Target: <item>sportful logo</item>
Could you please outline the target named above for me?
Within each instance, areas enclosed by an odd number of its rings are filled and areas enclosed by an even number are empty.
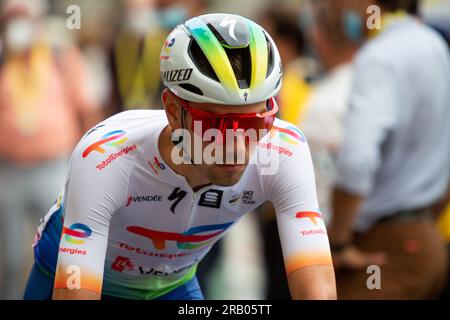
[[[280,139],[290,144],[295,145],[299,143],[300,142],[304,142],[306,141],[304,136],[300,130],[293,126],[288,126],[287,128],[283,128],[274,126],[271,132],[271,138],[278,131],[280,134]]]
[[[318,222],[317,219],[322,219],[322,217],[320,213],[312,211],[302,211],[296,213],[296,218],[302,219],[300,218],[306,218],[310,219],[310,221],[316,225],[317,225]]]
[[[100,153],[105,153],[105,149],[102,148],[102,145],[106,145],[112,147],[116,147],[121,145],[127,141],[127,138],[123,136],[127,133],[126,132],[122,130],[117,130],[110,132],[103,135],[101,140],[96,142],[91,145],[83,152],[82,157],[85,158],[93,151],[96,151]]]
[[[232,222],[221,224],[200,226],[191,228],[181,234],[178,233],[166,232],[148,229],[142,227],[134,226],[127,227],[127,231],[150,239],[156,249],[161,250],[166,249],[166,241],[176,241],[178,247],[176,248],[192,250],[205,246],[212,242],[214,238],[222,233],[234,223]],[[204,233],[217,230],[219,231],[206,234],[202,234]]]
[[[65,235],[65,241],[72,244],[78,244],[76,245],[82,244],[86,241],[82,240],[78,240],[74,238],[85,238],[89,237],[92,233],[92,231],[87,225],[79,223],[75,223],[70,226],[70,228],[66,228],[64,225],[62,233]]]
[[[222,190],[212,189],[210,189],[201,194],[199,202],[199,206],[209,207],[214,208],[220,208],[223,192]]]

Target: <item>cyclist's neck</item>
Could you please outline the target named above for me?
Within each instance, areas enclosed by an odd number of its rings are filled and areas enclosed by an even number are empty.
[[[172,130],[169,125],[163,129],[163,130],[159,136],[158,141],[158,146],[160,154],[164,162],[175,172],[180,175],[184,176],[191,187],[195,190],[202,186],[210,184],[210,182],[194,165],[190,164],[184,164],[184,163],[177,165],[172,161],[171,154],[174,145],[171,139]]]

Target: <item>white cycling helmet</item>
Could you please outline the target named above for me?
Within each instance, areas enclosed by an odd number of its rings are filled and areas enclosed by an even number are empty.
[[[243,105],[261,102],[275,96],[281,87],[282,66],[278,50],[273,40],[263,28],[254,22],[241,16],[232,14],[208,14],[195,17],[176,27],[168,36],[162,49],[160,57],[160,69],[163,82],[166,87],[179,97],[189,101],[233,105]]]

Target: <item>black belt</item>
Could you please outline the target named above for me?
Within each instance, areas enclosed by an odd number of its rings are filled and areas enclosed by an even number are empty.
[[[412,209],[398,211],[383,217],[378,220],[377,223],[398,222],[402,222],[425,221],[432,221],[433,217],[430,207],[424,207],[426,208]]]

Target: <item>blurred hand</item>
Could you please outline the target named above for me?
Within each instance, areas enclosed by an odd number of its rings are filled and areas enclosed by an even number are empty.
[[[364,253],[354,246],[348,246],[342,251],[338,253],[332,253],[333,257],[333,264],[336,269],[341,268],[346,268],[354,270],[358,270],[365,269],[370,265],[376,265],[381,266],[385,263],[387,259],[385,253],[381,252],[373,253]]]

